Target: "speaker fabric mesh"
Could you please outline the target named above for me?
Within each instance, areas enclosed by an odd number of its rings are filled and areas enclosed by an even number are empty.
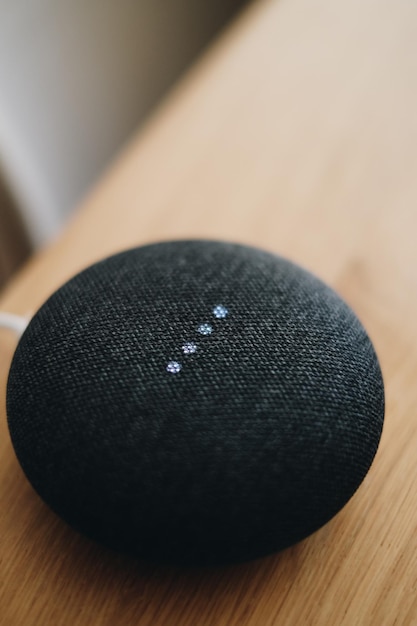
[[[16,349],[8,381],[7,408],[9,427],[16,454],[30,482],[52,509],[76,529],[107,546],[156,562],[205,565],[249,560],[280,550],[309,535],[333,517],[352,496],[370,467],[380,439],[384,412],[383,382],[375,352],[365,330],[348,306],[320,280],[288,261],[259,250],[235,244],[207,241],[183,241],[155,244],[124,252],[91,266],[60,288],[34,317]]]

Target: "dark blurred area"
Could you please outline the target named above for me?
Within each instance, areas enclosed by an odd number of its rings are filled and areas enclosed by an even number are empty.
[[[28,235],[19,213],[8,190],[0,179],[0,288],[27,257],[28,257],[32,250]]]

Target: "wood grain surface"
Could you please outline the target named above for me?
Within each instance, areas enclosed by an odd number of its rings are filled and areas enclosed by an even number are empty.
[[[50,512],[29,486],[14,456],[7,431],[4,401],[6,377],[15,341],[4,330],[0,334],[0,622],[2,626],[167,626],[252,626],[293,625],[412,626],[417,624],[417,73],[417,3],[413,0],[315,0],[264,0],[253,4],[195,67],[121,155],[77,213],[61,238],[29,263],[2,295],[0,310],[26,314],[34,311],[61,282],[91,262],[123,248],[168,238],[203,237],[226,239],[257,245],[286,256],[307,267],[333,286],[358,313],[374,342],[381,361],[386,387],[386,420],[381,445],[368,477],[342,512],[313,536],[280,554],[238,567],[192,571],[152,567],[111,553],[78,536]]]

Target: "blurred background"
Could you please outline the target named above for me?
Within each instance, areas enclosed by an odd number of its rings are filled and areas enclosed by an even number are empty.
[[[198,55],[246,2],[241,0],[87,0],[0,0],[0,287],[32,251],[43,245],[63,228],[65,221],[116,153]]]

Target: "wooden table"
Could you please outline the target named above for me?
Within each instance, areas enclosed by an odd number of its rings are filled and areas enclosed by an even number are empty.
[[[29,314],[69,276],[96,259],[127,247],[167,238],[202,237],[227,239],[257,245],[287,256],[315,272],[334,287],[354,308],[370,333],[380,357],[386,385],[386,423],[379,452],[366,481],[341,513],[315,535],[281,554],[249,564],[208,571],[181,571],[144,565],[110,553],[75,534],[42,504],[26,481],[13,454],[6,427],[4,389],[14,339],[1,331],[0,510],[0,622],[2,626],[67,626],[162,625],[194,626],[417,625],[417,48],[417,3],[412,0],[352,0],[343,3],[330,0],[266,0],[254,3],[189,74],[109,170],[56,243],[34,258],[3,294],[0,310]]]

